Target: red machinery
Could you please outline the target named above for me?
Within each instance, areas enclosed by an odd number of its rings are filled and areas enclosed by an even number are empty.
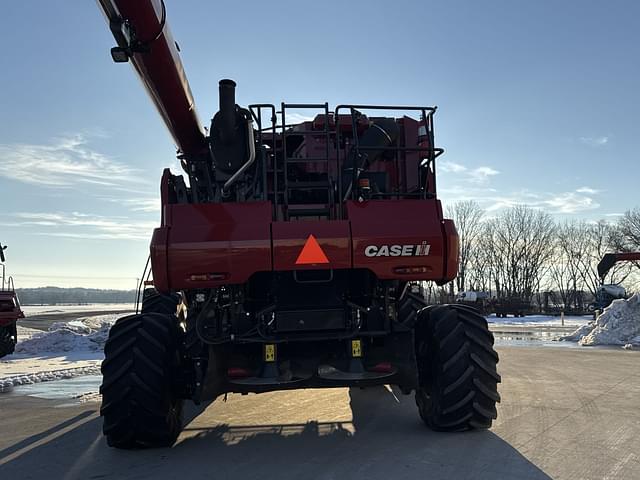
[[[608,253],[603,256],[597,267],[598,274],[600,278],[601,284],[596,291],[595,300],[590,307],[597,311],[601,311],[612,303],[613,300],[626,298],[626,291],[621,285],[613,284],[605,284],[604,281],[607,274],[613,267],[617,263],[623,261],[640,261],[640,252],[627,252],[623,253]]]
[[[151,266],[155,290],[144,292],[142,313],[120,319],[112,329],[105,350],[103,396],[104,431],[110,445],[122,448],[173,444],[180,430],[180,411],[183,398],[198,402],[228,392],[261,392],[284,389],[396,384],[406,393],[415,391],[420,414],[428,425],[441,431],[489,427],[496,414],[498,374],[492,336],[483,317],[474,310],[460,305],[424,308],[422,299],[411,292],[410,281],[449,282],[457,273],[458,236],[452,221],[444,218],[436,192],[436,157],[443,152],[434,146],[433,119],[436,107],[340,105],[331,110],[327,104],[257,104],[242,108],[235,104],[235,82],[223,79],[219,85],[220,108],[213,118],[208,137],[203,133],[178,53],[166,23],[166,9],[162,0],[99,0],[118,45],[110,51],[115,62],[132,62],[179,148],[179,157],[189,182],[165,169],[161,182],[162,215],[151,241]],[[294,124],[289,122],[291,112],[317,110],[315,118]]]
[[[24,318],[14,286],[13,280],[11,276],[6,277],[5,260],[4,250],[8,247],[0,245],[0,337],[0,357],[13,353],[17,342],[17,320]]]
[[[623,253],[609,253],[605,254],[599,263],[597,267],[599,277],[603,280],[609,271],[617,262],[626,261],[640,261],[640,252],[627,252]]]

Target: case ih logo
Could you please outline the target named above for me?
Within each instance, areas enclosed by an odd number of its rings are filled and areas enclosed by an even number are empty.
[[[430,246],[425,240],[421,245],[384,245],[378,246],[374,245],[370,245],[366,247],[364,252],[366,257],[372,257],[389,256],[393,257],[404,256],[429,256]]]

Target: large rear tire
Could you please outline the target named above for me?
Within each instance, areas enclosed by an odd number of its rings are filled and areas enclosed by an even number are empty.
[[[182,428],[182,401],[176,393],[176,380],[180,359],[179,351],[182,331],[178,326],[176,317],[163,314],[148,313],[124,317],[118,320],[111,329],[105,347],[105,359],[102,364],[103,383],[100,389],[102,396],[102,405],[100,412],[103,417],[103,430],[109,446],[128,449],[135,448],[169,447],[175,442]]]
[[[0,327],[0,358],[13,353],[17,342],[17,328],[15,322],[11,325]]]
[[[493,347],[494,339],[483,316],[472,307],[461,305],[443,305],[424,309],[420,312],[416,332],[416,348],[419,376],[419,387],[416,392],[416,400],[421,418],[431,428],[438,431],[458,431],[489,428],[497,416],[496,403],[501,400],[496,386],[502,380],[497,371],[498,355]]]
[[[152,288],[144,290],[141,311],[143,313],[159,313],[176,316],[177,308],[181,300],[179,294],[172,293],[168,294],[163,294]]]

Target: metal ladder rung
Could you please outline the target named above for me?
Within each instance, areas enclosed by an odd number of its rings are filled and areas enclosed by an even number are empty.
[[[292,130],[292,131],[287,133],[288,137],[290,135],[312,135],[323,136],[332,135],[333,133],[332,131],[324,130],[304,130],[300,131],[296,130]]]
[[[322,162],[328,162],[329,160],[328,158],[324,157],[317,157],[301,158],[297,158],[293,157],[295,158],[287,158],[287,163],[301,163]]]
[[[329,189],[331,186],[329,180],[323,181],[311,181],[289,182],[288,185],[288,189],[291,190],[314,189]]]

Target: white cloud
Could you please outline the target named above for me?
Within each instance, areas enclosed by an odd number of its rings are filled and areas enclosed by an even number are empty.
[[[586,145],[593,147],[597,147],[606,145],[609,141],[610,137],[608,136],[600,136],[598,137],[581,137],[579,138],[580,142]]]
[[[60,188],[77,186],[82,184],[95,186],[110,187],[141,182],[138,171],[128,166],[113,160],[104,155],[89,148],[87,138],[82,133],[68,137],[59,139],[49,144],[0,144],[0,176],[26,183]]]
[[[578,190],[566,192],[535,192],[525,189],[498,194],[492,189],[486,189],[479,185],[474,186],[468,182],[450,187],[440,187],[439,192],[441,197],[446,201],[475,200],[489,212],[493,212],[518,205],[524,204],[534,208],[542,209],[554,214],[571,214],[595,210],[601,206],[593,197],[591,193],[583,193]]]
[[[445,160],[437,162],[438,171],[447,172],[458,173],[467,171],[467,167],[457,163]]]
[[[489,178],[499,174],[500,172],[488,166],[482,166],[474,168],[469,168],[463,165],[450,161],[444,160],[438,162],[437,167],[439,172],[458,174],[458,179],[465,181],[478,184],[483,184],[488,182]]]
[[[594,189],[590,187],[588,187],[584,186],[586,187],[581,187],[576,190],[576,192],[580,193],[591,194],[596,194],[600,193],[600,190]]]
[[[119,240],[125,239],[130,240],[149,240],[152,229],[158,226],[158,221],[137,221],[123,217],[107,217],[77,212],[65,213],[59,212],[55,213],[37,212],[20,212],[12,216],[20,220],[12,225],[23,227],[47,227],[35,234],[39,235],[75,238]]]
[[[161,202],[159,197],[142,197],[138,198],[110,197],[101,197],[101,199],[110,202],[119,204],[127,207],[129,211],[136,212],[159,212],[161,209]]]
[[[469,171],[468,173],[470,177],[470,181],[477,183],[484,183],[491,177],[499,174],[500,172],[490,167],[482,166]]]
[[[570,214],[597,209],[600,205],[589,196],[580,194],[576,192],[567,192],[563,193],[557,194],[541,203],[551,209],[550,213],[557,213]]]

